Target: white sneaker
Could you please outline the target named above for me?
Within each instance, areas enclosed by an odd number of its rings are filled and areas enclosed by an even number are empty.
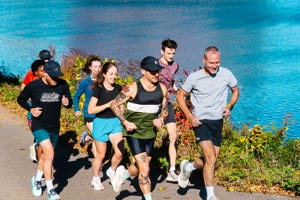
[[[111,178],[111,182],[113,189],[116,193],[120,192],[121,188],[121,186],[124,182],[123,175],[125,171],[125,169],[123,165],[119,165],[121,166],[117,167],[116,172]]]
[[[47,199],[48,200],[59,200],[60,198],[60,197],[54,189],[52,189],[48,192]]]
[[[213,196],[212,196],[208,199],[206,200],[218,200],[220,199],[215,196],[215,195]]]
[[[191,173],[186,171],[186,169],[185,168],[188,163],[189,165],[189,161],[187,160],[182,160],[181,164],[180,165],[180,173],[178,177],[178,183],[180,187],[185,188],[186,188],[189,182],[189,178]]]
[[[29,158],[35,162],[37,162],[36,146],[36,143],[33,143],[29,148],[30,152],[29,156],[31,157]]]
[[[101,182],[100,178],[95,179],[93,178],[91,183],[95,191],[96,190],[97,191],[104,190],[104,187]]]
[[[175,182],[173,183],[178,182],[178,175],[174,172],[176,171],[170,171],[169,170],[168,175],[166,179],[166,181],[171,182]]]
[[[106,170],[106,175],[110,178],[114,176],[115,175],[115,171],[110,168]]]
[[[36,182],[35,177],[34,175],[31,179],[32,192],[32,196],[37,197],[42,195],[42,192],[41,181],[37,181]]]

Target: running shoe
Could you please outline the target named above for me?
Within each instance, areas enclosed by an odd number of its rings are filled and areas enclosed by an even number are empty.
[[[81,135],[80,142],[80,146],[83,147],[86,143],[86,137],[88,134],[87,130],[86,132],[85,130]]]
[[[167,179],[166,177],[166,181],[170,182],[174,182],[174,183],[178,182],[178,175],[174,172],[176,171],[169,171],[168,174]]]
[[[37,162],[37,156],[36,147],[36,143],[33,143],[29,148],[30,152],[29,156],[30,154],[30,159],[34,161],[35,162]]]
[[[96,178],[98,179],[93,179],[91,183],[95,191],[96,190],[97,191],[104,190],[104,187],[101,182],[100,178]]]
[[[34,175],[31,179],[32,191],[32,196],[37,197],[42,195],[42,192],[41,181],[37,181],[36,182],[35,177]]]
[[[211,196],[208,200],[219,200],[219,198],[218,198],[214,195],[215,196]]]
[[[115,171],[110,168],[106,170],[106,173],[107,177],[111,178],[112,177],[114,176],[115,172]]]
[[[121,186],[124,182],[123,175],[125,173],[125,169],[123,165],[119,165],[121,166],[117,167],[116,172],[111,178],[111,182],[113,189],[116,193],[120,192],[121,188]]]
[[[48,195],[47,200],[59,200],[60,198],[60,197],[55,190],[56,189],[51,189],[48,193]]]
[[[189,178],[191,173],[186,171],[185,167],[187,166],[185,165],[189,164],[189,161],[187,160],[182,160],[181,164],[180,165],[180,173],[178,177],[178,183],[181,188],[186,188],[189,182]]]

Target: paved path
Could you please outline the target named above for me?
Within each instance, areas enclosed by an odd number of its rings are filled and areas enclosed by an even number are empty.
[[[24,119],[10,113],[5,108],[0,105],[0,176],[1,180],[0,189],[0,200],[17,200],[46,199],[46,192],[44,192],[42,197],[31,197],[31,191],[30,178],[36,173],[36,164],[30,161],[28,147],[32,142],[33,138],[27,127],[24,115]],[[57,191],[63,200],[91,200],[95,199],[118,200],[124,199],[129,200],[141,200],[141,194],[137,186],[136,180],[126,182],[123,186],[123,190],[118,194],[114,193],[108,179],[103,180],[105,191],[101,192],[94,191],[90,186],[91,174],[91,159],[87,155],[79,154],[76,151],[58,144],[55,163],[56,174],[55,175],[56,178],[54,183]],[[181,199],[192,200],[202,199],[199,196],[200,192],[199,185],[193,183],[188,186],[187,190],[183,191],[178,188],[177,184],[168,183],[164,181],[165,177],[155,175],[152,176],[153,188],[153,200],[177,200]],[[228,192],[221,187],[216,187],[216,193],[221,200],[291,200],[300,199],[275,195],[267,195],[259,193],[254,194],[233,192]]]

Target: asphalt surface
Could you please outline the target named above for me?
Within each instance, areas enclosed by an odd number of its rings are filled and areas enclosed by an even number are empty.
[[[0,105],[0,176],[2,184],[0,184],[0,200],[16,200],[47,199],[47,192],[44,184],[44,191],[42,197],[32,197],[30,179],[36,172],[37,164],[32,162],[29,157],[29,147],[32,143],[33,137],[27,127],[26,119],[10,113],[7,109]],[[129,181],[127,180],[122,186],[122,191],[116,194],[113,190],[106,176],[101,179],[106,190],[102,191],[95,191],[91,188],[90,183],[92,176],[91,164],[92,160],[88,155],[80,154],[75,149],[58,144],[56,151],[54,167],[55,169],[55,178],[54,185],[62,200],[79,200],[83,199],[88,200],[96,199],[117,200],[125,199],[132,200],[142,200],[142,195],[138,187],[136,179]],[[177,184],[169,183],[165,181],[166,175],[151,172],[152,190],[152,194],[153,200],[177,200],[182,199],[191,200],[203,199],[199,196],[203,194],[200,189],[203,185],[197,181],[196,173],[191,175],[194,177],[188,187],[184,190],[179,188]],[[299,197],[288,197],[270,194],[254,193],[227,192],[223,187],[216,186],[216,193],[220,200],[291,200],[300,199]]]

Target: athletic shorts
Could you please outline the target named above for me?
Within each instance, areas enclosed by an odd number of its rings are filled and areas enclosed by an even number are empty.
[[[92,123],[93,122],[95,118],[85,117],[84,118],[84,124],[88,123]]]
[[[122,127],[121,123],[119,119],[115,117],[116,118],[97,118],[99,117],[95,118],[93,122],[93,126],[92,135],[95,140],[99,142],[105,142],[109,141],[109,135],[111,134],[122,133]]]
[[[167,104],[168,110],[168,115],[164,121],[165,124],[171,123],[175,123],[176,121],[175,116],[175,112],[174,107],[172,103],[168,102],[168,106]]]
[[[205,141],[209,140],[213,142],[214,145],[220,147],[221,145],[222,139],[222,135],[223,119],[215,120],[208,120],[204,119],[206,120],[200,120],[202,124],[202,125],[193,128],[196,137],[196,141],[198,142]]]
[[[135,138],[128,136],[126,138],[129,146],[133,155],[138,155],[138,154],[146,152],[148,156],[152,157],[151,156],[155,140],[155,138],[147,139],[143,139]]]
[[[35,139],[36,144],[38,144],[47,139],[51,139],[50,140],[54,148],[56,146],[59,136],[58,134],[54,133],[52,133],[44,129],[40,129],[32,132]]]
[[[31,112],[27,112],[27,120],[32,120],[32,116]]]

